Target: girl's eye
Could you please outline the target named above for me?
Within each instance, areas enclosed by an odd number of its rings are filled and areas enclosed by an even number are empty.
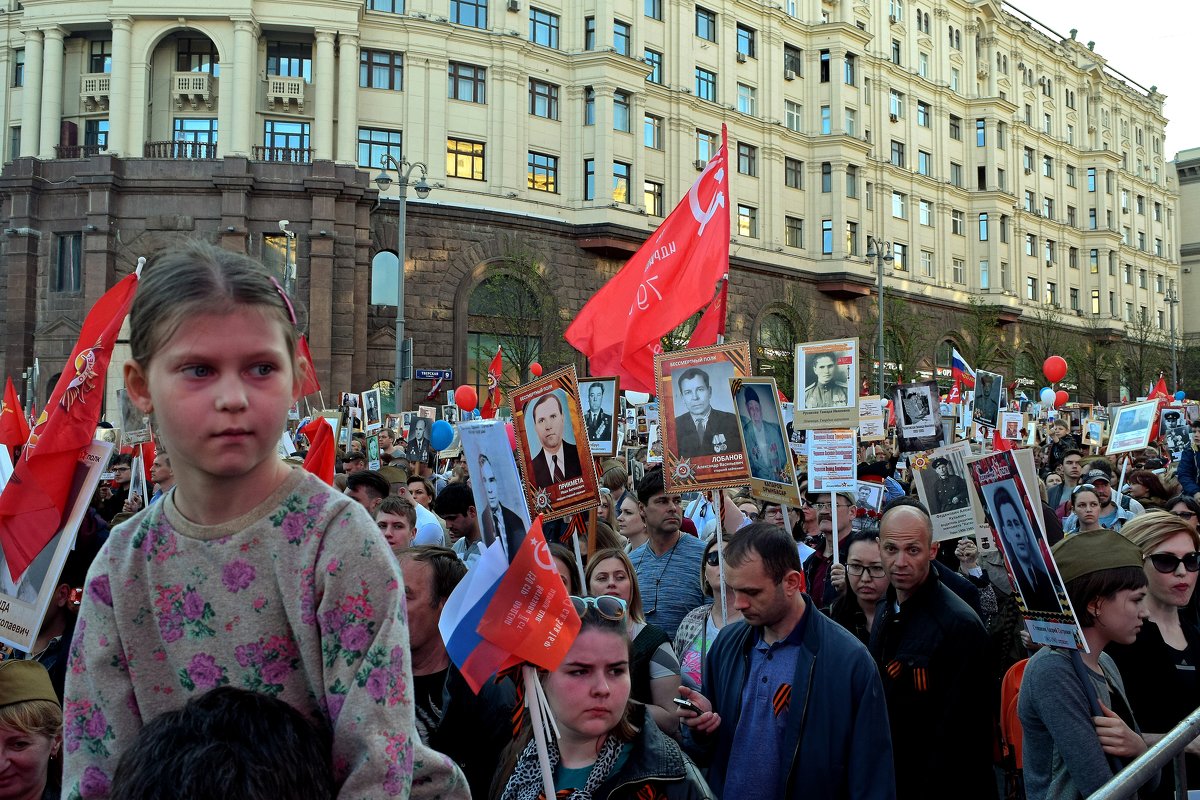
[[[190,366],[184,367],[183,372],[191,377],[198,378],[207,377],[212,374],[210,367],[199,365],[192,365]]]
[[[627,668],[623,666],[619,667],[615,667],[610,670],[610,673],[615,676],[622,676],[627,672]]]
[[[259,364],[253,368],[256,374],[262,377],[264,377],[275,371],[275,366],[270,364]]]

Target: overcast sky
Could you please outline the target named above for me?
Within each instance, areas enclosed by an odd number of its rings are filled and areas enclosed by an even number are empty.
[[[1164,157],[1172,161],[1177,151],[1200,146],[1200,45],[1195,38],[1200,22],[1200,4],[1194,0],[1141,0],[1134,2],[1111,0],[1015,0],[1014,6],[1066,38],[1073,27],[1078,29],[1077,39],[1082,42],[1096,41],[1095,51],[1106,58],[1109,65],[1147,88],[1155,84],[1166,97],[1165,115],[1168,119]]]

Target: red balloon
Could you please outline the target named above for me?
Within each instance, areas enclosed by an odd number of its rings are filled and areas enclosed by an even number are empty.
[[[1043,373],[1047,380],[1053,383],[1061,381],[1066,376],[1068,369],[1068,365],[1064,358],[1058,355],[1052,355],[1046,359],[1043,365]]]
[[[1055,407],[1060,408],[1068,402],[1069,398],[1068,392],[1064,390],[1058,390],[1055,395]]]
[[[533,362],[529,368],[531,374],[535,377],[540,377],[543,372],[543,367],[537,362]]]
[[[473,386],[467,385],[461,385],[455,389],[454,395],[456,404],[459,408],[468,413],[474,411],[478,403],[478,395],[476,390]]]
[[[511,447],[515,452],[516,448],[516,437],[513,423],[510,421],[506,423],[505,427],[507,435]]]

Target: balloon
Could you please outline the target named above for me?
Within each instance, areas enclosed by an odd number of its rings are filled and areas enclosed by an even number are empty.
[[[515,452],[516,449],[516,439],[514,426],[511,421],[505,424],[505,427],[510,446]]]
[[[536,377],[540,377],[543,373],[543,369],[539,362],[534,362],[530,365],[529,370],[532,376]]]
[[[1186,394],[1183,390],[1175,391],[1174,397],[1176,401],[1182,401],[1186,398]]]
[[[628,402],[634,405],[641,405],[647,403],[651,397],[648,393],[638,392],[630,390],[626,390],[624,394]]]
[[[430,443],[433,449],[439,451],[447,449],[453,443],[454,433],[453,428],[449,422],[445,420],[438,420],[433,423],[430,435]]]
[[[455,389],[454,395],[456,405],[464,411],[469,412],[474,410],[478,403],[478,395],[476,390],[473,386],[467,385],[461,385]]]
[[[1067,403],[1069,399],[1069,395],[1067,391],[1063,390],[1058,390],[1055,396],[1054,404],[1056,408],[1061,407]]]
[[[1055,403],[1056,399],[1056,393],[1051,387],[1045,387],[1040,390],[1039,397],[1043,405],[1051,405]]]
[[[1068,369],[1067,362],[1061,356],[1053,355],[1046,359],[1043,365],[1043,373],[1047,380],[1053,383],[1061,381],[1066,376]]]
[[[472,414],[472,418],[475,419],[479,419],[481,418],[481,414],[480,410],[476,408],[476,409],[471,412]]]

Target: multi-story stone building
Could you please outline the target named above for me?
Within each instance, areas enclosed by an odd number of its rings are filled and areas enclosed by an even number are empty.
[[[1195,308],[1200,304],[1200,147],[1178,152],[1172,166],[1178,183],[1180,228],[1178,240],[1181,275],[1179,297],[1182,307]],[[1178,333],[1190,348],[1200,344],[1200,318],[1184,315],[1179,320]]]
[[[889,362],[902,362],[906,376],[944,364],[950,344],[967,345],[965,306],[973,296],[994,307],[1003,370],[1032,381],[1041,362],[1031,317],[1114,341],[1137,319],[1164,329],[1167,290],[1177,278],[1176,198],[1163,159],[1163,96],[1122,77],[1088,44],[1058,35],[992,0],[784,0],[780,3],[660,0],[235,0],[216,6],[95,0],[11,0],[0,22],[0,135],[4,278],[0,369],[16,376],[34,360],[61,364],[86,307],[133,264],[181,235],[202,236],[260,256],[290,279],[310,310],[313,353],[326,387],[357,390],[393,375],[397,190],[377,194],[371,182],[383,155],[427,164],[433,193],[407,202],[406,315],[417,368],[454,368],[457,382],[477,381],[479,357],[515,335],[551,364],[570,358],[558,343],[561,329],[661,221],[715,152],[725,124],[732,167],[730,338],[749,338],[759,370],[788,374],[785,354],[794,340],[861,333],[869,353],[877,265],[866,260],[870,238],[892,243],[883,281],[888,295],[903,300],[888,328]]]

